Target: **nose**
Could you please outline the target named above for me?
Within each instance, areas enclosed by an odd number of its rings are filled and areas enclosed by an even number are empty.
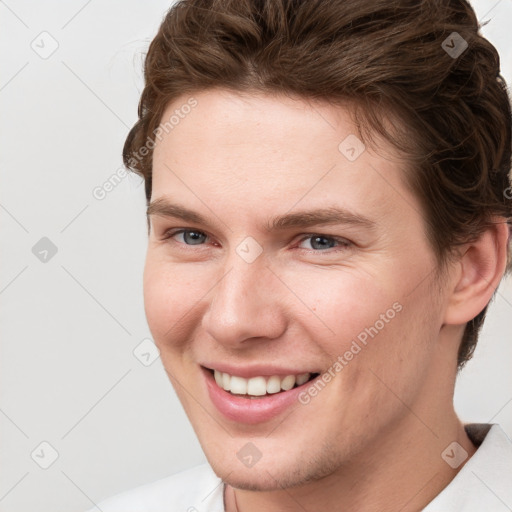
[[[286,316],[283,310],[286,302],[283,296],[283,286],[273,273],[267,266],[267,261],[262,255],[250,264],[245,261],[235,252],[223,268],[223,272],[217,285],[213,288],[208,296],[210,303],[202,319],[202,327],[210,336],[223,345],[233,348],[239,347],[245,342],[251,339],[274,339],[282,336],[286,328]]]

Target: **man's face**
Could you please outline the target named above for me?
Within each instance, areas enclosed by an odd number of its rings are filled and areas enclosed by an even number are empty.
[[[410,421],[410,411],[429,403],[436,366],[436,342],[441,328],[445,301],[441,289],[432,286],[436,261],[426,238],[419,202],[404,185],[403,171],[389,147],[386,158],[354,144],[357,132],[345,108],[261,95],[241,96],[215,89],[194,95],[198,105],[186,110],[187,95],[169,106],[161,122],[167,121],[176,109],[185,113],[154,150],[152,201],[165,201],[192,211],[208,221],[184,220],[159,213],[152,214],[144,281],[145,308],[148,322],[166,370],[212,467],[224,480],[236,487],[266,490],[299,484],[329,474],[359,458],[369,457],[372,449]],[[250,386],[257,394],[273,375],[326,374],[297,388],[253,399],[233,396],[217,385],[209,368],[223,370],[240,377],[259,377]],[[273,219],[310,211],[340,209],[339,222],[309,225],[283,222],[271,229]]]

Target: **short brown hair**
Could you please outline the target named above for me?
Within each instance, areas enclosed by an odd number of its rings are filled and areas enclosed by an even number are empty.
[[[423,208],[427,236],[442,267],[457,245],[476,239],[498,215],[510,223],[512,215],[512,191],[509,174],[511,163],[511,107],[504,79],[500,75],[499,56],[494,46],[479,33],[481,27],[471,6],[463,0],[184,0],[173,5],[166,15],[148,50],[144,65],[145,83],[138,109],[139,119],[128,134],[123,151],[123,161],[128,168],[144,177],[148,204],[151,196],[152,178],[152,140],[167,105],[179,96],[213,88],[221,88],[242,92],[294,95],[305,99],[324,100],[333,104],[350,102],[362,140],[372,139],[372,131],[384,137],[412,162],[412,170],[405,178]],[[459,369],[472,356],[487,307],[466,325],[458,356]],[[464,51],[459,55],[448,52],[456,43]],[[389,131],[389,117],[398,121]],[[511,268],[510,250],[507,271]],[[145,145],[146,149],[142,158],[140,151]]]

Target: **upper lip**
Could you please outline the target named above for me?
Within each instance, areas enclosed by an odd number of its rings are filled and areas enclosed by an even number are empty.
[[[299,369],[274,365],[270,364],[265,365],[261,364],[246,366],[234,365],[218,362],[220,363],[207,363],[200,365],[210,370],[215,370],[232,375],[242,377],[247,379],[259,376],[269,377],[274,376],[284,377],[290,375],[298,375],[306,373],[319,373],[321,372],[309,369]]]

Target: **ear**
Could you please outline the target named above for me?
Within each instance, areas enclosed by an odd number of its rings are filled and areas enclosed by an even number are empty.
[[[444,324],[458,325],[467,323],[479,314],[488,304],[500,282],[505,270],[507,262],[507,250],[509,235],[509,227],[504,217],[498,217],[493,219],[494,224],[487,229],[476,241],[464,245],[460,258],[456,263],[457,270],[454,274],[453,287],[445,313]]]

